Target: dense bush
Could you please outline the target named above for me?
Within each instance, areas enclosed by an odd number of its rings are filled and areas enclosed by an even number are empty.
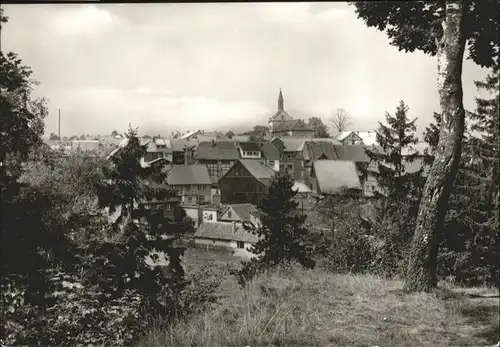
[[[179,235],[184,234],[184,225],[166,222],[158,215],[149,215],[146,226],[130,220],[118,233],[113,227],[112,220],[104,210],[99,208],[96,184],[105,178],[103,174],[106,163],[98,159],[90,161],[79,157],[64,157],[41,151],[23,166],[24,174],[2,191],[7,203],[2,205],[2,222],[7,228],[2,230],[2,300],[1,311],[2,325],[1,338],[3,344],[77,345],[82,344],[129,345],[139,338],[146,324],[154,320],[167,321],[193,312],[205,303],[215,301],[214,291],[220,283],[220,275],[206,272],[185,275],[181,263],[183,247],[179,246]]]
[[[407,254],[413,236],[418,208],[418,203],[409,200],[399,201],[382,198],[373,201],[375,212],[375,217],[371,225],[371,233],[379,243],[378,247],[374,252],[371,266],[371,270],[375,273],[390,277],[399,276],[403,276],[406,269],[406,264]]]
[[[328,270],[337,273],[357,273],[369,271],[373,255],[373,242],[371,238],[364,233],[364,227],[360,215],[356,213],[352,214],[346,214],[342,217],[337,219],[335,232],[326,253],[327,255],[325,264]]]
[[[309,232],[305,225],[306,215],[300,212],[298,208],[299,203],[293,199],[298,191],[292,190],[294,183],[292,178],[287,172],[278,172],[273,179],[266,195],[259,205],[261,225],[255,226],[248,224],[243,226],[258,237],[258,241],[248,249],[256,256],[244,263],[242,269],[234,273],[242,286],[258,273],[266,269],[290,262],[296,262],[307,268],[314,268],[315,262],[311,257],[311,252],[306,245],[309,240]]]

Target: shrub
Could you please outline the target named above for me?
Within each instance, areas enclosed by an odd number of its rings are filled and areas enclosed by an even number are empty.
[[[371,267],[371,271],[388,277],[399,276],[405,276],[407,253],[413,236],[418,208],[418,203],[409,200],[401,201],[397,201],[384,198],[380,198],[375,204],[375,218],[371,226],[371,233],[380,243],[374,253]]]
[[[327,249],[327,256],[325,264],[326,268],[330,271],[340,273],[355,273],[364,272],[369,269],[372,259],[372,245],[369,237],[365,234],[360,215],[356,213],[347,214],[340,218],[337,218],[335,233]]]

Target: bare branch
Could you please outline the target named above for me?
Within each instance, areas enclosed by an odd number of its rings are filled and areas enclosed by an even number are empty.
[[[347,130],[347,129],[351,124],[350,120],[350,116],[345,109],[341,108],[339,108],[334,111],[332,115],[329,119],[333,133],[338,134],[342,132]]]

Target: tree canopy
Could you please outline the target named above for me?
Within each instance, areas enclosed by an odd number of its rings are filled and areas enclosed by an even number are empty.
[[[374,27],[379,30],[386,32],[390,40],[391,44],[406,52],[411,52],[418,50],[431,55],[437,55],[437,42],[443,34],[442,24],[446,16],[445,11],[446,1],[440,0],[438,1],[352,1],[348,3],[355,6],[358,17],[362,19],[368,27]],[[468,48],[468,58],[482,67],[491,67],[498,58],[499,50],[499,4],[498,0],[470,0],[465,3],[467,7],[463,26]]]
[[[314,130],[314,137],[319,138],[325,138],[329,137],[328,129],[326,125],[325,125],[320,117],[313,117],[309,118],[308,123]]]

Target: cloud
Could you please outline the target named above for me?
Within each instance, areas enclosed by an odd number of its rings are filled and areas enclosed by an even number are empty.
[[[207,97],[187,96],[177,97],[167,90],[154,90],[144,87],[126,90],[106,87],[90,87],[75,91],[54,90],[50,93],[62,101],[58,104],[63,111],[62,118],[62,128],[64,133],[68,129],[85,129],[84,133],[107,133],[114,129],[125,131],[129,123],[139,127],[141,133],[155,133],[168,134],[173,131],[190,129],[194,127],[208,130],[228,128],[241,125],[250,127],[255,123],[261,123],[267,119],[268,114],[272,111],[250,100],[237,100],[223,101]],[[48,118],[49,123],[53,123],[57,113],[53,109]],[[87,117],[79,117],[79,112],[84,107],[86,111]],[[100,120],[89,124],[88,118]]]
[[[58,35],[74,37],[75,36],[93,36],[105,33],[115,27],[119,24],[119,19],[106,10],[95,5],[72,5],[69,7],[64,8],[56,12],[51,24],[52,28]]]
[[[324,26],[324,24],[332,25],[332,20],[336,20],[346,18],[349,13],[347,6],[345,8],[337,7],[333,7],[320,11],[315,11],[314,3],[299,3],[270,3],[262,4],[261,10],[263,19],[268,22],[281,24],[288,26],[293,30],[310,31]]]
[[[63,119],[62,130],[70,135],[83,132],[109,133],[113,129],[125,131],[130,121],[142,131],[161,132],[179,129],[204,128],[208,131],[215,128],[226,129],[265,123],[274,112],[279,88],[283,88],[286,110],[293,116],[308,118],[312,115],[326,117],[337,107],[343,107],[353,115],[353,128],[365,129],[377,125],[376,120],[383,120],[386,111],[393,112],[401,99],[408,103],[412,117],[419,117],[419,128],[432,118],[432,112],[439,109],[435,58],[417,52],[405,53],[390,45],[387,35],[365,25],[355,14],[352,5],[331,3],[142,3],[118,5],[6,5],[5,9],[11,20],[2,32],[2,49],[16,51],[26,64],[33,68],[34,75],[42,84],[36,88],[38,95],[49,97],[51,114],[47,119],[47,133],[57,130],[57,109],[61,109]],[[468,108],[473,108],[476,91],[472,81],[483,78],[483,71],[464,61],[464,102]]]

